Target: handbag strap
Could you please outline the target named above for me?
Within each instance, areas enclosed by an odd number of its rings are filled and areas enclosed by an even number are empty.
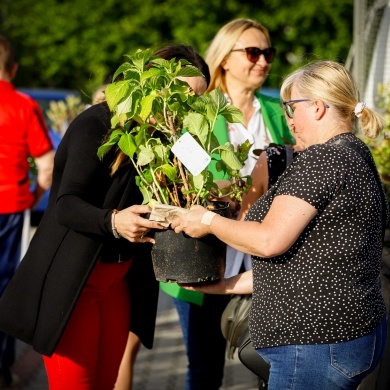
[[[286,168],[290,165],[293,159],[293,147],[294,146],[286,144],[288,145],[285,145],[286,155]]]

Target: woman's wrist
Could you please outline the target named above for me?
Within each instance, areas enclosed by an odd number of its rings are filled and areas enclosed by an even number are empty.
[[[206,211],[203,215],[201,219],[201,223],[210,226],[211,224],[211,222],[213,219],[217,214],[211,211]]]

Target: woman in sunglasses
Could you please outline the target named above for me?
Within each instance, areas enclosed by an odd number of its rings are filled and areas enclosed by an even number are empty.
[[[221,143],[229,141],[237,146],[249,139],[252,146],[242,174],[250,175],[257,161],[259,153],[271,143],[282,144],[294,142],[287,125],[278,99],[261,94],[260,90],[268,76],[277,50],[272,47],[268,30],[258,22],[250,19],[235,19],[223,26],[218,32],[208,48],[205,58],[210,70],[211,80],[208,91],[219,87],[231,103],[240,109],[244,114],[245,124],[227,124],[223,118],[217,121],[214,132]],[[178,311],[184,336],[189,362],[187,375],[186,390],[208,389],[217,390],[222,384],[225,356],[226,342],[220,330],[221,315],[229,300],[229,297],[219,296],[209,296],[193,297],[188,291],[184,293],[175,286],[162,284],[162,289],[170,295],[181,294],[174,301]],[[228,246],[226,266],[226,276],[237,274],[242,266],[246,269],[251,268],[251,257]],[[213,173],[215,179],[226,179],[215,169]],[[202,300],[201,305],[194,303],[197,299]],[[213,344],[212,349],[206,347]]]
[[[292,73],[283,83],[281,93],[288,123],[297,138],[305,147],[270,190],[251,206],[245,221],[236,221],[212,214],[201,206],[197,206],[171,224],[177,233],[182,231],[193,237],[201,237],[210,233],[237,249],[252,254],[253,270],[199,289],[203,292],[218,294],[253,293],[249,324],[252,343],[261,357],[270,364],[269,390],[356,389],[364,378],[379,364],[386,342],[386,309],[381,292],[380,275],[384,233],[389,220],[389,209],[380,179],[368,147],[353,134],[357,123],[365,137],[376,138],[384,126],[384,120],[360,101],[356,85],[350,73],[341,65],[332,61],[320,61],[306,66]]]

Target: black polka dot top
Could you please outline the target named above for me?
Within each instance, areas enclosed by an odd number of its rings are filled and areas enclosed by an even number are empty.
[[[366,148],[363,142],[350,133],[337,135],[326,143],[311,146],[298,155],[270,190],[255,203],[247,214],[246,220],[262,221],[275,197],[279,195],[290,195],[304,200],[317,209],[319,213],[304,230],[294,245],[285,254],[271,258],[253,257],[254,292],[250,320],[250,331],[253,344],[257,348],[294,344],[336,343],[356,338],[368,333],[378,325],[386,311],[380,288],[379,276],[381,265],[382,241],[382,207],[380,191],[370,168],[361,156],[348,146],[331,144],[335,140],[341,137]]]

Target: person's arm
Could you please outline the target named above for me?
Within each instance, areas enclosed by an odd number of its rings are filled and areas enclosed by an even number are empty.
[[[218,237],[221,240],[239,251],[264,258],[273,257],[284,253],[292,246],[304,229],[317,213],[316,208],[305,201],[296,197],[288,195],[280,195],[275,197],[270,209],[262,222],[248,221],[238,221],[229,219],[218,215],[214,215],[210,223],[200,223],[206,212],[206,209],[200,206],[194,206],[191,211],[174,220],[171,225],[177,234],[183,231],[190,236],[198,238],[211,233]]]
[[[54,160],[54,156],[55,152],[52,150],[39,157],[35,158],[35,163],[37,167],[37,179],[36,188],[34,192],[34,202],[31,208],[34,208],[39,202],[46,191],[50,188],[52,181],[52,176]]]
[[[245,272],[231,277],[222,279],[218,281],[212,283],[192,285],[180,285],[185,289],[193,291],[197,291],[209,294],[218,294],[222,295],[239,294],[252,294],[253,290],[253,278],[252,269]]]
[[[150,229],[166,229],[158,223],[151,221],[141,216],[152,211],[149,206],[135,204],[116,213],[111,209],[103,209],[97,205],[106,197],[112,183],[109,173],[108,163],[104,163],[97,157],[97,149],[107,130],[107,124],[101,121],[99,107],[93,106],[86,112],[79,115],[70,125],[57,151],[58,165],[57,170],[63,169],[62,176],[56,200],[56,217],[59,224],[79,232],[104,236],[114,235],[113,226],[120,236],[132,242],[147,242],[154,243],[154,239],[146,236]]]
[[[268,169],[267,154],[264,150],[260,155],[258,160],[251,174],[252,178],[252,186],[247,194],[244,194],[239,215],[236,220],[243,221],[247,213],[252,205],[267,191],[268,187]]]

